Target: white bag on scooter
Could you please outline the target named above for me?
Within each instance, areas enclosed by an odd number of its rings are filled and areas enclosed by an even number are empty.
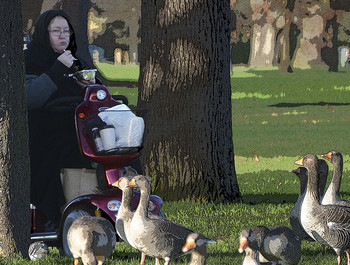
[[[128,147],[139,147],[142,145],[142,141],[144,130],[144,122],[143,118],[137,116],[133,113],[129,107],[124,104],[120,104],[102,111],[97,115],[108,125],[113,125],[115,129],[116,141],[115,145],[117,148]]]

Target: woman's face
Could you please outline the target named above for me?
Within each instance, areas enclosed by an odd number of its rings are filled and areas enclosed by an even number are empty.
[[[59,52],[63,53],[66,48],[68,47],[70,39],[70,33],[69,35],[70,29],[67,20],[61,16],[56,16],[58,17],[53,18],[50,23],[48,27],[49,35],[51,46],[55,52]]]

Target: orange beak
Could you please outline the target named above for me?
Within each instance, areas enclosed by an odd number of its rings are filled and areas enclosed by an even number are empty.
[[[136,185],[135,181],[133,178],[130,182],[129,180],[128,186],[131,187],[135,187]]]
[[[186,242],[182,249],[182,253],[183,251],[184,253],[190,251],[190,250],[195,248],[195,241],[193,239],[190,239],[186,240]]]
[[[300,159],[294,162],[295,164],[299,165],[303,165],[303,158]]]
[[[320,156],[330,161],[332,157],[332,154],[331,153],[327,153]]]
[[[238,251],[239,253],[243,253],[245,249],[248,245],[248,239],[244,237],[240,237],[239,240],[240,243]]]

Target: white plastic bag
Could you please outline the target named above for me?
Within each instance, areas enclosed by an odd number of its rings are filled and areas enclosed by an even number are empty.
[[[120,104],[102,111],[97,115],[108,125],[113,125],[115,129],[116,135],[116,148],[125,147],[139,147],[142,145],[142,141],[144,130],[144,122],[143,118],[137,116],[131,111],[129,107],[124,104]]]

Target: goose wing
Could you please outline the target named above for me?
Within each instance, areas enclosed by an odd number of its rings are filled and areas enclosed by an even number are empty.
[[[328,229],[328,233],[325,234],[325,240],[332,248],[346,249],[350,247],[350,208],[348,207],[337,206],[331,205],[327,205],[324,209],[325,215],[324,217],[325,223]]]
[[[324,209],[325,215],[325,219],[327,223],[327,226],[331,229],[338,229],[346,231],[348,229],[350,233],[350,207],[341,206],[327,205]]]
[[[152,222],[156,223],[156,228],[154,231],[154,237],[161,239],[156,241],[156,249],[164,251],[169,253],[171,258],[178,257],[183,255],[182,248],[186,241],[187,236],[193,232],[193,231],[185,227],[178,224],[172,222],[166,219],[153,219]]]

